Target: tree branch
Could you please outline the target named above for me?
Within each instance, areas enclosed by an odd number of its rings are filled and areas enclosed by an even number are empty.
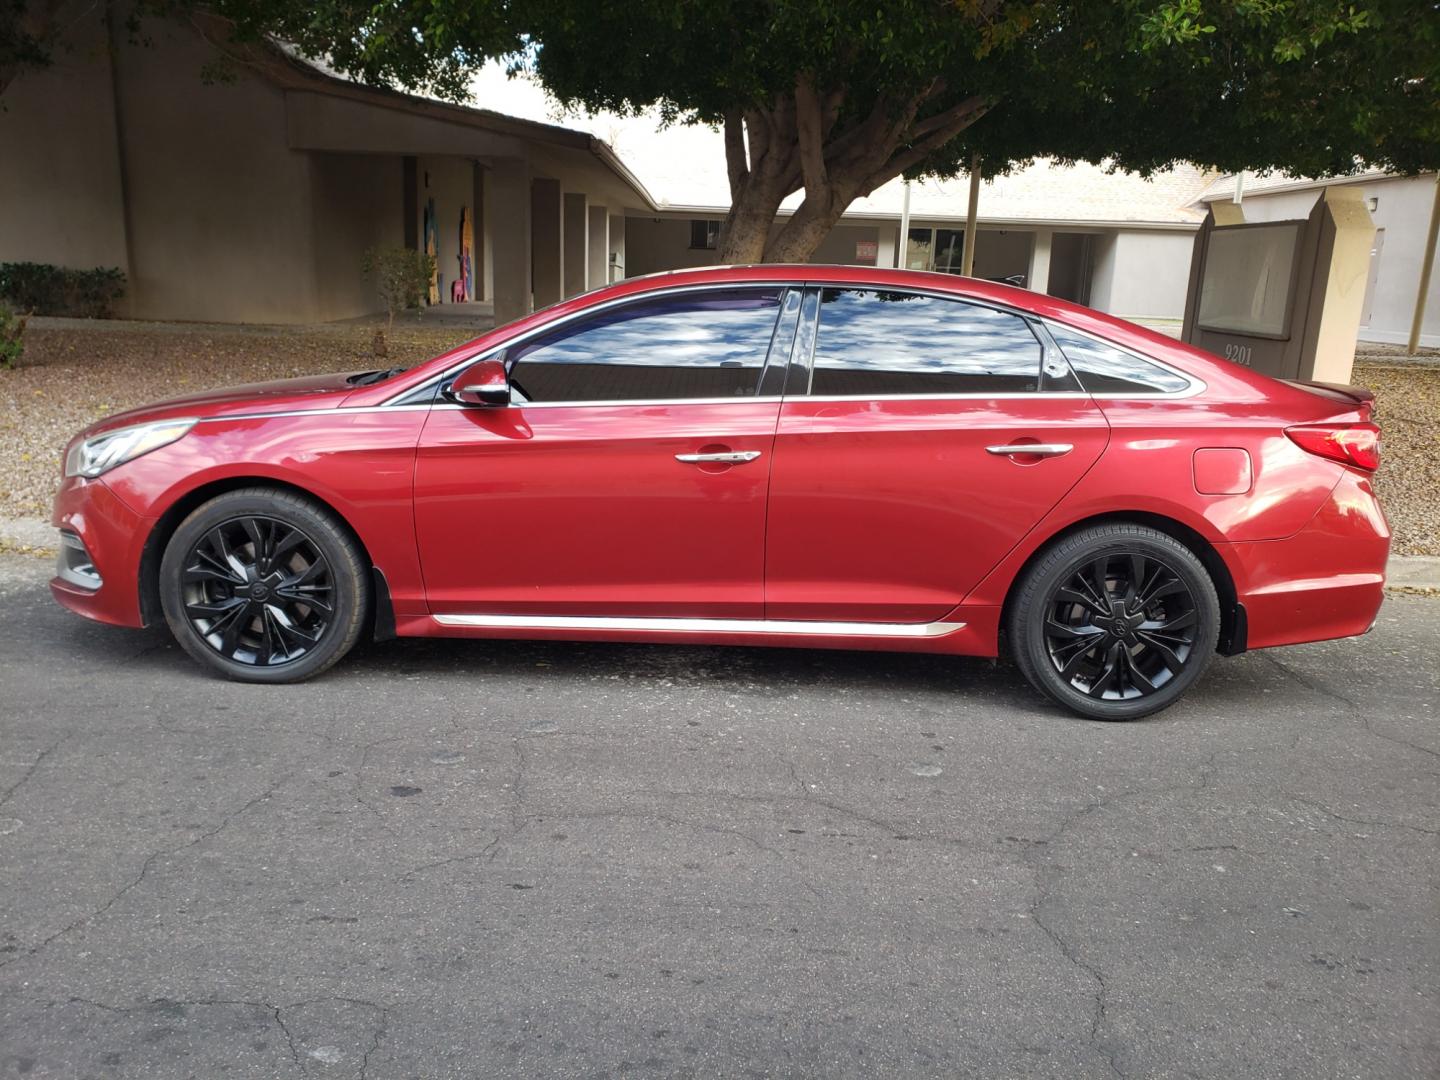
[[[993,105],[972,98],[976,103],[973,108],[952,117],[946,126],[932,131],[929,135],[902,152],[894,154],[882,165],[868,176],[863,185],[866,194],[889,180],[916,166],[932,153],[940,149],[987,113]]]

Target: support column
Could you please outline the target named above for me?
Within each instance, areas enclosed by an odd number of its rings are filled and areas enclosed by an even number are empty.
[[[563,198],[563,291],[566,298],[586,291],[586,276],[588,268],[588,197],[582,193],[564,193]]]
[[[609,226],[609,252],[612,257],[611,262],[612,269],[607,269],[610,281],[617,281],[625,277],[627,273],[625,268],[626,256],[626,217],[622,214],[611,214]]]
[[[977,224],[978,202],[981,180],[981,159],[978,153],[972,156],[970,168],[968,206],[964,235],[964,246],[962,256],[962,275],[968,277],[973,276],[974,259],[977,242]]]
[[[1034,234],[1030,263],[1025,286],[1032,291],[1044,294],[1048,293],[1053,230],[1046,228],[1036,230]]]
[[[559,181],[545,178],[534,178],[531,182],[531,233],[532,287],[534,306],[540,309],[563,299],[562,197]]]
[[[503,158],[494,164],[488,176],[489,200],[494,211],[490,225],[495,323],[499,326],[522,317],[532,310],[531,283],[532,279],[531,244],[532,190],[528,167],[524,161]]]
[[[588,212],[588,262],[586,288],[591,289],[602,287],[608,283],[609,225],[610,217],[606,206],[590,206]]]

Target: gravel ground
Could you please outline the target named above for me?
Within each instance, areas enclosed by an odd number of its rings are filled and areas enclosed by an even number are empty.
[[[27,334],[27,352],[19,368],[0,372],[0,517],[46,517],[59,476],[57,457],[75,431],[110,413],[204,388],[377,365],[370,351],[373,323],[288,328],[162,325],[42,320]],[[1440,555],[1440,374],[1440,353],[1409,360],[1399,347],[1365,345],[1353,381],[1374,389],[1385,434],[1385,464],[1377,475],[1377,486],[1395,531],[1395,553]],[[474,327],[397,324],[390,336],[389,364],[416,364],[479,333]]]
[[[379,361],[371,354],[372,324],[292,328],[139,326],[111,323],[87,327],[67,319],[62,327],[33,326],[26,336],[26,353],[16,370],[0,370],[0,517],[47,517],[60,478],[58,456],[74,432],[107,415],[156,401],[214,387],[327,372],[415,364],[476,336],[479,331],[461,326],[420,326],[397,324],[389,336],[389,358]]]

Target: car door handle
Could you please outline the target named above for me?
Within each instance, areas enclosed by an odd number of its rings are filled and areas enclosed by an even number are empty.
[[[993,455],[1005,456],[1018,455],[1030,455],[1042,457],[1050,457],[1061,456],[1073,450],[1073,444],[1053,443],[1029,443],[1027,444],[1010,444],[990,446],[986,447],[986,451]]]
[[[675,455],[676,460],[683,463],[714,463],[737,464],[750,462],[762,456],[760,451],[746,451],[742,452],[728,452],[706,453],[680,454]]]

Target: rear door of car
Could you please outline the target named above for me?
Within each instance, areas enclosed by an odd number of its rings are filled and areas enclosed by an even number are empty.
[[[942,618],[1061,499],[1103,452],[1109,432],[1104,416],[1074,378],[1040,325],[1021,313],[945,295],[895,289],[827,286],[807,289],[777,431],[771,475],[765,565],[767,619],[921,624]]]
[[[419,442],[415,483],[415,528],[430,609],[438,616],[760,619],[763,613],[763,551],[767,485],[784,367],[767,380],[768,353],[788,357],[798,315],[800,292],[779,286],[719,286],[662,292],[595,310],[505,349],[513,399],[507,407],[434,406]]]

